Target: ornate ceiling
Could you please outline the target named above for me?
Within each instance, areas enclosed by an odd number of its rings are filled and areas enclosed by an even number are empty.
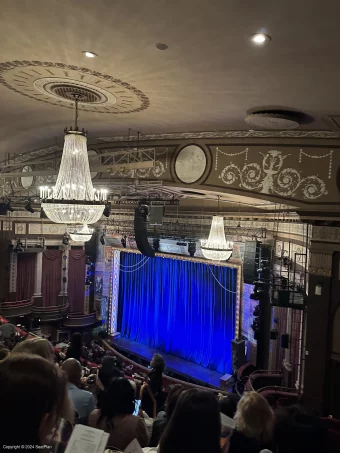
[[[329,121],[328,115],[338,114],[338,101],[340,94],[338,48],[338,21],[340,6],[336,0],[311,0],[308,5],[290,0],[247,2],[229,2],[217,0],[211,4],[203,0],[188,0],[184,2],[126,0],[119,2],[84,0],[80,3],[69,0],[23,0],[19,2],[3,0],[1,4],[0,31],[1,46],[0,69],[1,84],[0,137],[0,157],[10,153],[16,154],[62,143],[62,128],[72,122],[73,112],[62,107],[70,107],[69,92],[75,87],[85,96],[81,105],[80,125],[89,130],[91,137],[109,137],[126,134],[129,127],[145,134],[211,131],[248,131],[249,127],[244,120],[247,112],[257,107],[282,107],[300,110],[313,117],[314,122],[299,127],[310,130],[336,130],[336,121]],[[249,43],[249,36],[258,31],[268,33],[273,39],[266,47],[255,47]],[[84,49],[98,53],[98,58],[84,58]],[[160,51],[154,46],[158,42],[168,44],[168,50]]]

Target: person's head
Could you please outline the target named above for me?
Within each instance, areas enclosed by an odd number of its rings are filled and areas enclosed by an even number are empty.
[[[69,382],[77,386],[79,386],[81,382],[82,369],[81,365],[79,361],[73,358],[68,358],[70,359],[65,360],[62,365],[62,369],[66,374]]]
[[[127,379],[120,377],[111,380],[108,386],[105,390],[100,403],[100,412],[101,412],[98,424],[102,418],[105,417],[111,418],[117,415],[130,414],[134,413],[135,405],[135,392],[133,388]]]
[[[48,437],[58,425],[62,412],[67,393],[65,376],[53,363],[37,355],[16,353],[9,355],[6,359],[0,362],[0,394],[1,408],[0,413],[1,441],[3,445],[40,445],[45,443]]]
[[[173,413],[180,395],[185,390],[183,386],[179,384],[175,384],[170,388],[166,402],[166,414],[167,420],[170,420],[170,418]]]
[[[220,438],[221,430],[220,415],[218,401],[214,394],[209,391],[195,389],[191,389],[185,391],[180,395],[172,415],[160,440],[159,453],[207,453],[220,453]]]
[[[0,361],[3,360],[9,355],[10,351],[6,348],[1,347],[0,350]]]
[[[26,340],[16,344],[12,352],[15,353],[24,353],[35,354],[48,360],[54,363],[55,357],[53,349],[51,344],[48,340],[41,338],[36,337],[36,338]]]
[[[154,354],[154,355],[150,363],[151,368],[155,370],[159,370],[159,371],[163,372],[165,367],[165,362],[163,356],[159,354]]]
[[[119,370],[116,366],[116,362],[114,358],[110,356],[105,356],[102,361],[102,365],[99,371],[98,376],[100,380],[104,387],[105,388],[107,388],[110,382],[113,378],[122,377],[123,377],[123,372]]]
[[[278,453],[317,453],[326,450],[326,432],[319,418],[309,414],[299,405],[295,405],[284,408],[276,410],[274,434],[274,444]]]
[[[236,424],[236,430],[242,433],[247,437],[255,440],[260,443],[266,444],[272,440],[274,415],[267,401],[263,396],[256,392],[246,392],[242,397],[238,403],[236,413],[234,417]]]
[[[237,404],[235,398],[229,395],[225,396],[222,396],[219,400],[220,412],[227,416],[231,418],[233,418],[236,412]]]

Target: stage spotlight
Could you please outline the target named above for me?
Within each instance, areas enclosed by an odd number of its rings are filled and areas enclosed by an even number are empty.
[[[127,244],[127,236],[125,235],[123,235],[121,241],[122,246],[125,248],[126,248]]]
[[[88,277],[86,277],[85,284],[87,286],[91,285],[91,283],[92,283],[90,278]]]
[[[194,242],[189,242],[188,247],[188,252],[191,257],[195,257],[194,256],[196,252],[196,243]]]
[[[19,237],[18,239],[17,237],[16,242],[17,240],[16,245],[14,249],[14,253],[15,252],[19,253],[24,251],[24,248],[22,243]]]
[[[176,245],[179,246],[185,246],[183,247],[187,246],[187,243],[185,242],[177,242]]]
[[[29,199],[27,203],[25,206],[25,210],[31,213],[33,213],[36,211],[32,208],[31,203]]]
[[[92,265],[92,264],[91,260],[89,256],[87,256],[86,261],[86,263],[84,264],[88,265]]]
[[[105,206],[103,213],[104,216],[106,217],[110,217],[110,205],[108,202]]]
[[[64,234],[62,242],[63,245],[69,245],[69,237],[67,233],[64,233]]]
[[[105,245],[105,237],[103,232],[100,237],[100,243],[103,245]]]
[[[259,330],[260,326],[259,320],[260,319],[256,318],[251,325],[251,328],[255,331]]]
[[[14,210],[11,205],[10,200],[7,205],[7,207],[8,211],[13,212],[14,212]]]
[[[262,300],[264,296],[264,291],[262,290],[260,290],[250,294],[250,299],[255,300]]]
[[[154,238],[153,241],[153,247],[156,252],[158,252],[160,248],[160,239],[158,238]]]

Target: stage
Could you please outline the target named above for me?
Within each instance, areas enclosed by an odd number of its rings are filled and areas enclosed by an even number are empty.
[[[117,348],[126,353],[133,354],[144,360],[150,361],[152,357],[155,353],[161,354],[163,356],[166,363],[166,370],[177,374],[185,378],[190,378],[196,380],[198,384],[212,386],[210,387],[220,388],[220,378],[224,375],[216,371],[212,371],[193,362],[187,361],[146,345],[121,337],[115,339],[111,342],[112,346]]]

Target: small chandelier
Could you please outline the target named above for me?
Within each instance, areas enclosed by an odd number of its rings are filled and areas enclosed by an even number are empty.
[[[229,240],[227,241],[225,236],[224,225],[224,221],[223,216],[213,216],[212,221],[209,237],[207,241],[202,241],[201,244],[202,253],[204,257],[210,260],[219,261],[227,261],[231,257],[233,249],[233,242]]]
[[[74,94],[75,102],[75,126],[73,130],[65,128],[65,138],[63,152],[59,171],[56,183],[54,187],[40,187],[41,206],[49,219],[56,223],[63,223],[70,224],[74,223],[87,225],[97,222],[102,215],[106,204],[107,194],[107,190],[97,190],[93,188],[90,172],[88,157],[86,131],[78,131],[78,105],[80,94]]]
[[[69,235],[72,240],[72,241],[79,242],[86,242],[90,240],[92,236],[94,230],[93,228],[89,228],[87,224],[84,224],[81,228],[77,227],[70,229],[69,234]]]

